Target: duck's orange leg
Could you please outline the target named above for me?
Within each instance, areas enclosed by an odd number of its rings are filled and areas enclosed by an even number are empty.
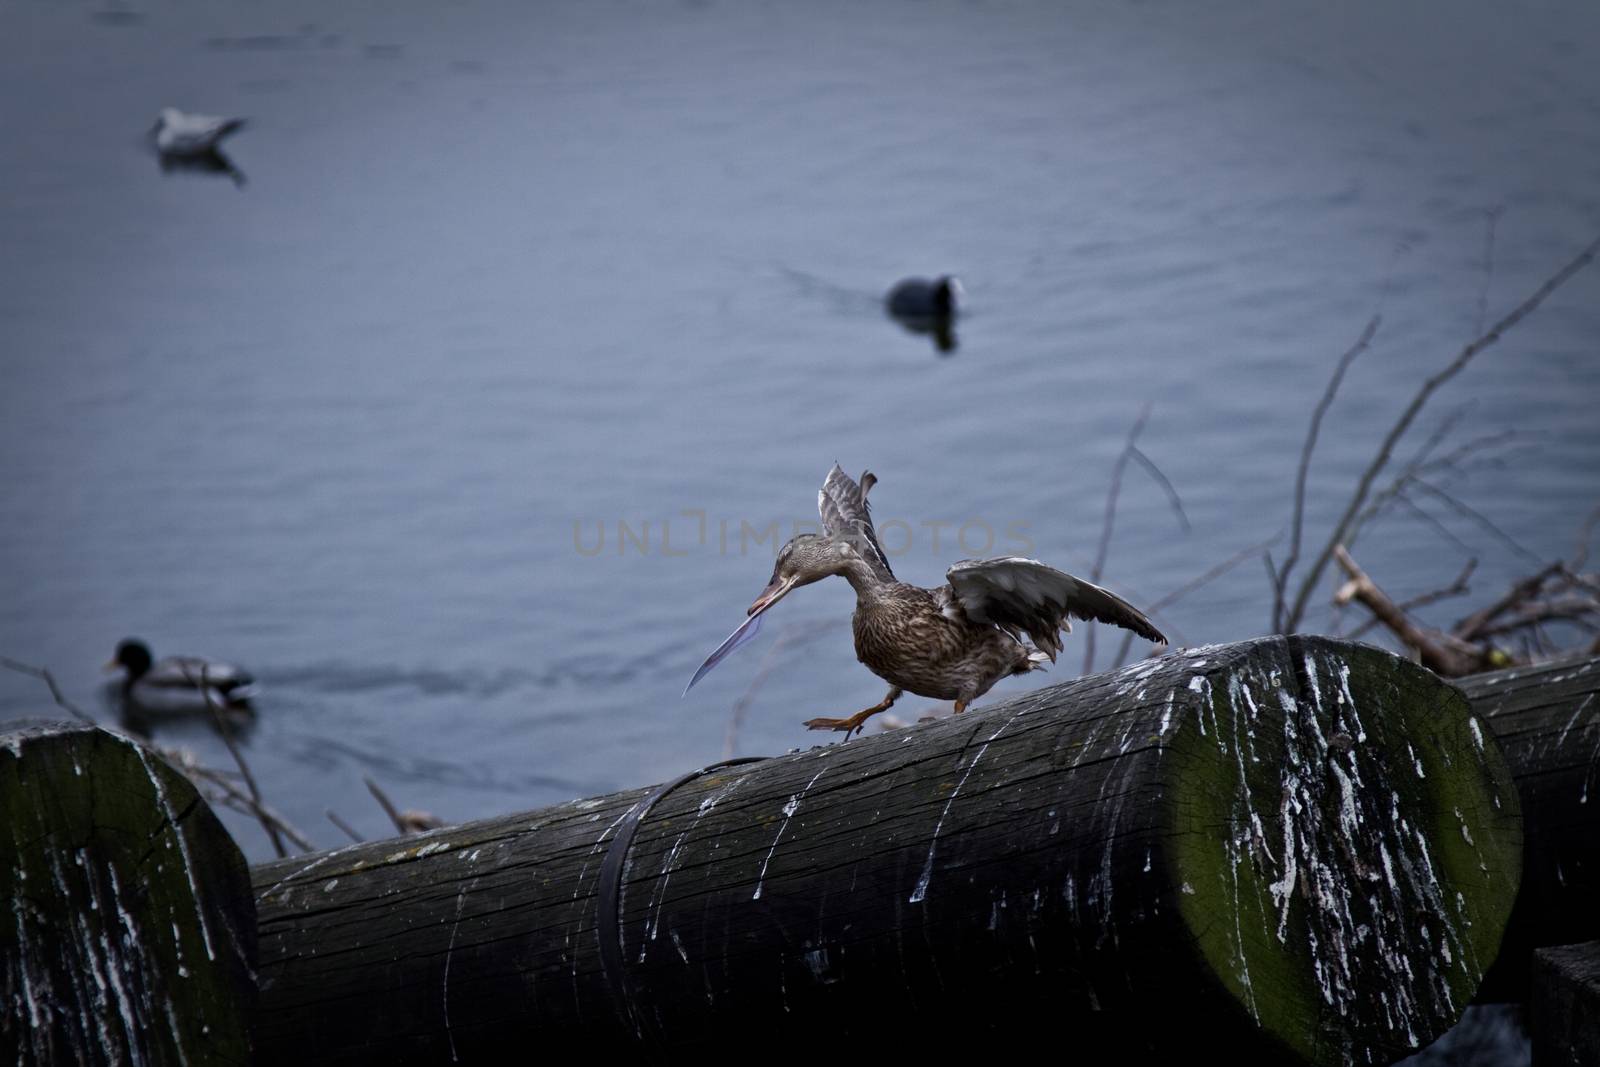
[[[806,721],[804,725],[813,730],[826,730],[845,731],[847,740],[852,733],[863,729],[865,721],[873,715],[888,709],[904,692],[898,687],[891,687],[884,699],[875,705],[846,718],[816,718]]]
[[[956,700],[954,703],[954,714],[960,714],[967,710],[968,702],[964,700]]]

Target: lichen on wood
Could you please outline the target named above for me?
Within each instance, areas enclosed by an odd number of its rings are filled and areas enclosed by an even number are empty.
[[[1200,948],[1242,1008],[1307,1062],[1386,1062],[1435,1038],[1471,1000],[1496,953],[1520,874],[1520,805],[1508,768],[1464,698],[1384,651],[1308,638],[1290,638],[1276,656],[1241,656],[1236,647],[1195,653],[1196,660],[1222,660],[1225,688],[1196,673],[1194,713],[1172,739],[1168,758],[1206,764],[1211,773],[1178,775],[1169,802],[1175,836],[1167,855],[1181,910]]]
[[[0,799],[11,855],[0,871],[0,895],[10,906],[0,923],[0,1045],[16,1050],[18,1064],[154,1064],[249,1063],[254,984],[255,919],[244,856],[186,778],[134,741],[103,730],[70,723],[13,729],[0,736]]]

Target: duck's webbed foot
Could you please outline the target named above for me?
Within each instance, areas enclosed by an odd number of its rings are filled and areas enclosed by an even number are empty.
[[[893,686],[882,701],[847,718],[814,718],[803,723],[808,728],[814,730],[824,730],[845,731],[847,740],[852,733],[862,730],[867,719],[880,712],[887,710],[902,694],[902,689]]]

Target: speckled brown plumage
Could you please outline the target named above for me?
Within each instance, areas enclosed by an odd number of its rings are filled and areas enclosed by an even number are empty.
[[[836,574],[849,580],[857,595],[853,632],[857,659],[892,686],[882,702],[847,718],[816,718],[805,723],[809,728],[854,732],[872,715],[890,707],[904,690],[930,698],[955,700],[958,713],[1004,677],[1042,668],[1061,651],[1060,630],[1070,630],[1069,616],[1120,625],[1160,644],[1166,639],[1139,610],[1105,589],[1030,559],[1015,557],[960,561],[947,571],[948,583],[932,590],[897,581],[875,535],[866,498],[876,479],[869,471],[856,483],[835,464],[817,497],[825,535],[800,534],[779,551],[769,584],[748,612],[757,617],[795,588]],[[740,634],[738,630],[701,668],[715,664]]]

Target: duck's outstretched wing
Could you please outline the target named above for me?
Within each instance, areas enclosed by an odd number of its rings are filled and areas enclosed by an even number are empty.
[[[1143,613],[1109,591],[1031,559],[1020,557],[1004,557],[958,562],[949,569],[946,576],[956,600],[971,621],[993,623],[1019,639],[1023,632],[1053,661],[1062,646],[1058,631],[1064,627],[1070,631],[1068,616],[1113,624],[1130,630],[1151,641],[1166,644],[1166,638]]]
[[[878,479],[869,471],[863,473],[859,484],[846,475],[836,462],[818,493],[818,508],[824,531],[830,537],[848,537],[883,581],[894,581],[894,576],[876,536],[866,496]]]

